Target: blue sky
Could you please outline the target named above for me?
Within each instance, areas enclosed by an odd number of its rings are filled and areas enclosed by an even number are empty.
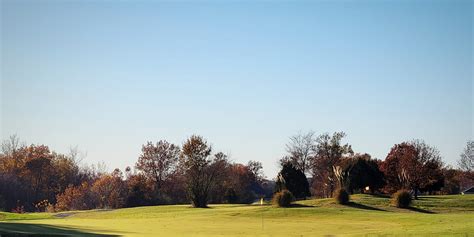
[[[446,163],[454,165],[467,141],[473,138],[473,1],[182,1],[178,2],[142,1],[5,1],[1,2],[1,138],[16,134],[24,141],[49,145],[54,150],[65,153],[72,144],[87,152],[86,163],[104,161],[111,169],[136,163],[142,143],[163,139],[180,144],[191,134],[200,134],[212,143],[216,151],[229,152],[233,161],[246,162],[251,159],[262,161],[268,178],[273,178],[277,172],[277,161],[285,152],[284,145],[290,136],[300,131],[312,130],[317,133],[343,131],[356,152],[366,152],[377,158],[383,159],[395,143],[418,138],[438,147]]]

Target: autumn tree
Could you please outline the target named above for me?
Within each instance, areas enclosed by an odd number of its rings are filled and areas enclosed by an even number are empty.
[[[239,174],[238,169],[234,169],[234,164],[230,162],[228,156],[222,152],[219,152],[213,155],[214,159],[218,158],[221,162],[218,174],[215,178],[212,185],[209,189],[208,194],[208,203],[238,203],[238,196],[237,192],[240,187],[239,184]]]
[[[469,142],[468,140],[466,147],[463,152],[460,156],[460,158],[458,161],[458,166],[464,171],[473,172],[474,170],[474,140],[470,140]]]
[[[127,188],[127,193],[126,206],[131,207],[144,206],[153,204],[153,185],[155,184],[150,184],[150,180],[146,178],[143,174],[131,174],[127,176],[126,184]]]
[[[251,203],[258,197],[263,195],[264,191],[261,185],[261,181],[258,176],[260,171],[255,172],[255,167],[250,166],[242,164],[234,163],[229,166],[228,176],[224,178],[224,183],[227,184],[225,188],[226,192],[226,201],[230,203]]]
[[[3,197],[5,201],[7,208],[13,208],[17,205],[25,206],[25,210],[34,210],[33,205],[39,202],[45,203],[45,199],[49,203],[54,203],[56,200],[56,195],[63,192],[70,185],[76,185],[80,184],[79,168],[76,164],[72,162],[69,156],[60,154],[50,151],[49,147],[42,145],[32,145],[28,146],[20,144],[19,140],[16,136],[12,136],[9,140],[3,142],[2,147],[2,154],[0,160],[0,174],[2,174],[0,178],[0,190],[4,193]],[[6,191],[8,190],[16,190],[14,191]]]
[[[163,194],[165,195],[165,199],[163,203],[172,204],[184,204],[189,203],[189,201],[186,181],[186,177],[182,169],[178,169],[177,171],[172,174],[164,185],[161,189]]]
[[[418,190],[434,184],[439,181],[441,175],[443,165],[439,151],[434,147],[427,144],[422,140],[414,140],[409,143],[415,148],[416,153],[414,159],[409,160],[405,160],[402,163],[403,169],[405,170],[407,178],[409,185],[414,191],[414,196],[416,200],[418,197]]]
[[[439,181],[442,166],[443,166],[439,152],[435,147],[430,146],[421,140],[414,140],[410,142],[398,144],[393,147],[383,163],[382,169],[386,177],[388,188],[392,192],[401,188],[407,188],[413,190],[415,199],[417,199],[419,190],[422,189]]]
[[[381,169],[384,174],[385,179],[386,183],[385,187],[385,191],[390,193],[394,193],[399,190],[406,186],[406,181],[401,173],[402,169],[402,160],[411,159],[415,156],[416,151],[414,147],[407,143],[400,143],[402,144],[397,144],[393,146],[385,159],[381,165]]]
[[[211,155],[212,149],[210,145],[208,145],[207,141],[200,136],[194,135],[187,139],[187,140],[183,145],[181,156],[181,163],[183,167],[189,197],[194,207],[207,207],[209,195],[209,193],[215,182],[220,175],[219,171],[227,162],[225,156],[220,155],[212,157]]]
[[[320,195],[330,197],[335,189],[337,182],[334,172],[334,168],[342,158],[353,153],[351,146],[348,144],[342,144],[342,139],[346,136],[344,132],[335,132],[332,136],[327,133],[321,135],[316,138],[314,161],[312,162],[313,184],[313,188]]]
[[[122,174],[119,169],[115,169],[111,174],[106,174],[101,177],[94,182],[91,188],[91,190],[95,197],[97,201],[97,208],[118,208],[122,207],[125,203],[126,191],[124,182],[122,179]]]
[[[142,171],[145,176],[146,177],[154,182],[155,191],[159,192],[163,185],[168,179],[175,171],[177,167],[180,151],[179,147],[164,140],[161,140],[155,144],[149,142],[145,145],[142,146],[142,153],[139,158],[136,164],[136,168],[141,171]]]
[[[64,192],[67,187],[71,185],[76,186],[82,184],[80,183],[85,181],[80,173],[80,168],[74,159],[69,156],[53,152],[52,155],[51,165],[53,168],[49,174],[51,180],[49,184],[49,187],[52,193],[50,195],[50,200],[54,201],[55,196],[60,193]]]
[[[29,181],[32,189],[32,193],[31,197],[28,201],[31,203],[35,203],[43,200],[47,198],[47,193],[51,186],[49,185],[52,180],[50,175],[53,171],[52,161],[53,157],[48,147],[43,145],[38,146],[34,145],[30,145],[32,146],[25,147],[22,152],[25,155],[24,160],[24,165],[25,169],[23,174],[25,179]]]
[[[57,195],[56,199],[57,201],[55,207],[55,211],[83,210],[95,208],[97,204],[94,195],[92,194],[90,185],[86,182],[84,182],[76,187],[71,185],[67,187],[63,193]]]

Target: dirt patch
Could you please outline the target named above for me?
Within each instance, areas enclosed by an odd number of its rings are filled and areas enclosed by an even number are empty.
[[[94,211],[99,212],[103,212],[108,211],[112,211],[115,209],[98,209]]]
[[[78,212],[68,212],[66,213],[59,213],[52,216],[56,217],[61,218],[66,218],[74,215],[80,213]],[[99,209],[95,210],[90,211],[92,212],[98,212],[113,211],[113,209]],[[0,218],[1,220],[1,215]]]
[[[66,213],[59,213],[54,215],[54,217],[63,218],[64,218],[77,214],[77,212],[70,212]]]

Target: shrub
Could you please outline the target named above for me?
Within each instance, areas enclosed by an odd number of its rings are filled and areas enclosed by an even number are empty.
[[[282,165],[282,170],[279,172],[278,177],[276,184],[276,191],[287,190],[291,192],[295,198],[302,199],[300,198],[305,198],[311,195],[309,188],[309,184],[304,172],[297,168],[290,162],[283,162]]]
[[[286,190],[282,190],[282,191],[275,193],[272,201],[275,206],[282,207],[289,207],[294,199],[294,197],[292,193],[290,191]]]
[[[80,210],[91,209],[96,207],[96,201],[93,197],[92,193],[91,193],[89,184],[86,182],[84,182],[80,185],[75,187],[71,185],[67,187],[63,193],[56,196],[57,201],[55,207],[55,211],[61,211]]]
[[[48,204],[48,205],[45,210],[45,211],[49,213],[53,213],[57,210],[55,210],[55,205],[51,204]]]
[[[10,211],[13,213],[17,213],[20,214],[25,213],[24,206],[18,206],[14,208]]]
[[[350,197],[348,192],[344,189],[337,189],[334,196],[335,198],[337,203],[340,204],[345,205],[349,203],[349,201]]]
[[[392,200],[392,204],[397,207],[400,208],[407,208],[410,206],[412,199],[411,194],[406,190],[399,190],[393,195]]]
[[[46,211],[46,208],[50,205],[51,205],[47,199],[40,201],[34,205],[36,209],[38,212],[42,212]]]

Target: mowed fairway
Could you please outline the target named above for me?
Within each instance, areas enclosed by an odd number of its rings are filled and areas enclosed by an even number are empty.
[[[474,195],[436,196],[426,196],[415,202],[412,209],[399,209],[389,206],[389,198],[366,195],[352,195],[352,205],[342,206],[334,203],[333,199],[315,199],[297,202],[294,208],[274,208],[268,205],[264,206],[252,205],[212,205],[206,209],[197,209],[184,205],[129,208],[114,210],[97,210],[54,214],[46,213],[20,214],[0,213],[0,234],[11,233],[37,234],[52,235],[95,235],[93,234],[124,236],[214,236],[218,235],[235,236],[315,236],[328,235],[361,236],[395,235],[430,236],[435,235],[452,236],[474,236]]]

